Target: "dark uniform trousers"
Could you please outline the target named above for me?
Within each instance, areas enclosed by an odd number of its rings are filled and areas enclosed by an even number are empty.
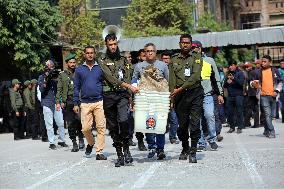
[[[191,150],[196,151],[198,141],[201,135],[200,126],[200,121],[202,112],[203,104],[204,93],[203,88],[199,87],[194,89],[184,91],[177,95],[175,99],[175,107],[176,113],[178,118],[179,126],[177,130],[177,134],[180,141],[182,141],[182,146],[184,150],[189,150],[189,145],[188,141],[189,137],[189,133],[188,129],[190,129],[191,146]]]
[[[82,125],[78,114],[76,114],[73,110],[74,105],[72,101],[67,99],[66,106],[63,112],[64,114],[65,121],[66,121],[68,125],[68,129],[69,137],[72,141],[75,140],[77,135],[79,139],[81,139],[83,138],[83,134],[81,130],[82,130]]]
[[[34,138],[38,137],[39,121],[39,116],[35,109],[27,109],[27,124],[31,130],[31,137]]]
[[[25,118],[23,108],[18,108],[18,113],[19,111],[20,116],[16,116],[16,112],[13,111],[11,114],[10,123],[10,125],[12,125],[14,133],[14,138],[24,138],[25,126]]]
[[[110,131],[110,134],[113,140],[113,146],[116,148],[123,147],[123,145],[128,145],[128,142],[130,138],[128,119],[128,108],[129,104],[128,95],[126,92],[108,92],[104,94],[103,103],[104,110],[106,119],[106,124]]]

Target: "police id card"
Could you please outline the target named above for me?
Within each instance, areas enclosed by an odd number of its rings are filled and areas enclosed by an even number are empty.
[[[186,68],[184,72],[184,74],[187,78],[188,77],[191,75],[190,70],[190,68]]]

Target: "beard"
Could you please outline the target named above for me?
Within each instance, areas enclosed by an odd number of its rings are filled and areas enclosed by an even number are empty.
[[[111,50],[107,49],[106,53],[109,58],[114,59],[119,59],[121,57],[119,48],[117,47],[116,51],[113,53],[109,51]]]

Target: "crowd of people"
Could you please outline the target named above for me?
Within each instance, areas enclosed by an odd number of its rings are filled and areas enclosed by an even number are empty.
[[[57,150],[56,141],[58,137],[57,145],[68,147],[65,141],[65,130],[67,126],[69,137],[72,142],[72,152],[77,152],[84,149],[86,157],[91,157],[93,148],[96,143],[96,160],[106,160],[107,158],[104,154],[106,129],[108,129],[117,155],[116,168],[134,162],[129,147],[137,145],[133,140],[134,135],[133,100],[139,91],[139,81],[148,66],[153,66],[158,69],[158,76],[167,80],[170,92],[171,106],[168,118],[167,132],[169,132],[169,142],[175,146],[181,142],[182,148],[179,159],[184,160],[188,159],[190,163],[197,163],[196,153],[205,149],[218,150],[217,142],[224,140],[221,134],[222,124],[230,127],[227,133],[242,133],[244,128],[253,128],[264,127],[264,135],[269,138],[275,138],[275,129],[271,120],[279,118],[279,108],[281,107],[282,124],[284,121],[284,89],[282,85],[284,80],[284,60],[280,60],[280,68],[272,67],[272,60],[269,55],[265,55],[258,61],[241,64],[231,61],[227,67],[218,67],[213,58],[205,55],[201,41],[192,41],[191,35],[187,34],[181,35],[179,43],[180,53],[173,54],[169,51],[165,51],[158,55],[155,44],[151,43],[146,44],[138,53],[138,63],[134,64],[131,52],[126,52],[122,55],[118,47],[118,42],[115,34],[108,34],[105,38],[106,52],[99,56],[93,46],[85,46],[84,51],[84,61],[79,65],[75,54],[70,54],[64,59],[66,69],[60,72],[56,70],[54,62],[50,60],[45,62],[45,70],[37,79],[27,80],[22,84],[18,79],[14,79],[10,82],[1,82],[1,132],[14,132],[14,140],[32,138],[32,140],[41,140],[49,143],[49,149]],[[135,136],[138,142],[138,150],[143,151],[149,151],[147,158],[152,158],[156,156],[158,160],[166,159],[165,146],[165,134],[153,134],[136,132]],[[96,132],[96,142],[93,133],[94,128]],[[146,140],[147,148],[145,145],[144,136]]]

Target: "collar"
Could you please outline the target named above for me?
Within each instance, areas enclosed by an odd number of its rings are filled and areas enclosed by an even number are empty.
[[[193,55],[192,51],[190,51],[185,58],[181,53],[181,51],[178,55],[178,58],[185,59]]]
[[[68,69],[63,70],[66,72],[67,72],[68,75],[75,73],[73,72],[67,68]]]
[[[92,67],[99,64],[98,63],[98,62],[94,60],[94,63]],[[84,63],[82,65],[89,67],[89,66],[86,62],[85,60]]]

